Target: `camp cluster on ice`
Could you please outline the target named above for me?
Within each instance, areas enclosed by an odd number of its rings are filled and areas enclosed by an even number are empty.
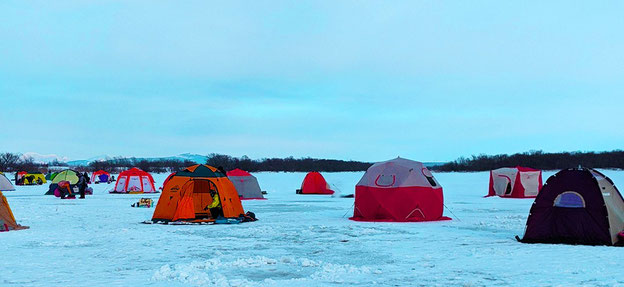
[[[542,183],[542,171],[526,167],[504,167],[490,171],[489,188],[486,197],[496,196],[501,198],[518,199],[528,198],[534,200],[527,220],[524,237],[515,237],[522,243],[557,243],[599,245],[624,245],[624,200],[612,180],[594,169],[580,167],[561,170]],[[236,169],[229,171],[206,165],[194,165],[169,175],[161,188],[157,189],[152,175],[136,167],[122,172],[115,178],[109,172],[102,170],[96,171],[89,177],[84,173],[69,169],[45,175],[38,171],[22,171],[15,173],[14,182],[18,185],[40,185],[50,182],[46,194],[72,200],[79,192],[82,198],[92,190],[86,186],[85,180],[93,184],[114,184],[109,193],[126,194],[161,193],[152,217],[147,223],[180,224],[204,224],[239,223],[258,220],[253,212],[244,212],[243,200],[266,200],[257,178],[247,171]],[[442,185],[423,163],[402,158],[397,158],[371,165],[355,186],[353,213],[349,219],[355,221],[380,222],[415,222],[452,220],[445,215],[444,192]],[[335,192],[320,172],[314,171],[306,175],[296,193],[302,196],[315,195],[334,195]],[[27,229],[17,223],[6,198],[0,193],[0,231]],[[0,191],[9,192],[15,189],[9,178],[0,173]],[[153,201],[145,199],[132,205],[138,207],[152,207]]]

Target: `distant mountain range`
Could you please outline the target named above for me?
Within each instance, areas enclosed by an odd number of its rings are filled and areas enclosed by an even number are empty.
[[[136,159],[141,160],[153,161],[164,160],[174,160],[183,161],[188,160],[200,164],[204,164],[207,160],[207,156],[195,154],[187,153],[177,155],[173,156],[161,157],[136,157]],[[85,166],[94,161],[103,161],[103,160],[115,158],[116,157],[103,156],[94,157],[89,159],[83,160],[74,160],[65,162],[70,166]]]
[[[47,154],[47,155],[34,152],[26,152],[21,155],[22,160],[23,159],[27,158],[31,158],[37,163],[46,163],[44,164],[50,163],[56,160],[56,161],[61,162],[65,162],[69,160],[69,158],[56,155],[57,154]]]
[[[66,163],[70,166],[85,166],[92,162],[97,161],[103,161],[103,160],[116,158],[116,156],[111,156],[103,155],[92,157],[87,159],[75,160],[71,160],[67,157],[60,156],[55,154],[42,154],[34,152],[27,152],[22,154],[22,158],[32,158],[36,163],[49,164],[55,161],[62,163]],[[137,159],[142,160],[154,161],[166,159],[167,160],[188,160],[192,161],[196,163],[205,163],[208,156],[195,154],[187,153],[177,155],[173,156],[161,157],[137,157]]]

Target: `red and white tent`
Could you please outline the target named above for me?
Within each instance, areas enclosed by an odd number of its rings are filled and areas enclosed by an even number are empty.
[[[226,172],[227,176],[234,185],[238,193],[241,200],[260,200],[265,199],[263,195],[260,187],[256,177],[252,175],[248,172],[237,168],[233,170]]]
[[[114,190],[110,193],[152,193],[157,192],[154,186],[154,181],[152,176],[148,173],[140,169],[136,168],[131,169],[120,173],[117,179]]]
[[[443,189],[426,167],[420,162],[399,158],[377,163],[370,167],[356,186],[354,215],[349,219],[357,221],[375,221],[408,222],[447,220],[451,219],[443,216]]]
[[[495,196],[513,198],[535,198],[542,187],[542,172],[543,171],[525,167],[518,166],[511,168],[499,168],[490,172],[489,192],[486,197]]]

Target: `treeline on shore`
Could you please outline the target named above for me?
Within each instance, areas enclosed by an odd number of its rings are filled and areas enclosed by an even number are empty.
[[[29,171],[40,171],[43,169],[47,169],[48,165],[41,164],[36,162],[31,158],[22,158],[21,154],[6,152],[2,152],[4,153],[0,153],[0,172],[6,172]]]
[[[556,170],[580,166],[594,168],[601,168],[624,169],[624,151],[618,150],[606,152],[571,152],[545,153],[542,151],[533,151],[508,155],[504,154],[496,155],[474,155],[469,158],[462,157],[454,161],[431,168],[438,171],[486,171],[504,167],[522,166],[545,170]]]
[[[196,164],[195,162],[188,160],[162,159],[150,160],[143,159],[118,157],[104,160],[91,162],[87,165],[74,165],[70,166],[66,163],[55,160],[49,163],[45,163],[35,162],[32,158],[24,157],[17,153],[4,152],[0,154],[0,171],[8,172],[29,171],[37,171],[44,172],[68,168],[82,172],[91,172],[99,170],[104,170],[109,172],[116,173],[129,169],[133,167],[137,167],[148,172],[154,172],[156,173],[177,171],[189,166]]]
[[[178,171],[198,163],[188,160],[162,159],[155,159],[151,160],[132,158],[114,158],[100,161],[92,161],[86,168],[91,171],[104,170],[110,172],[116,173],[136,167],[147,172],[160,173]]]
[[[328,172],[353,171],[366,171],[373,163],[326,159],[302,158],[286,157],[288,158],[268,158],[256,160],[251,159],[245,156],[239,158],[226,155],[216,154],[209,154],[206,164],[217,167],[221,166],[226,170],[231,170],[237,168],[252,172],[261,171],[307,172],[311,171]]]
[[[430,169],[443,172],[462,171],[486,171],[503,167],[523,166],[546,170],[553,170],[581,166],[595,168],[607,168],[624,169],[624,151],[618,150],[606,152],[573,152],[545,153],[541,151],[533,151],[508,155],[474,155],[469,158],[462,157],[454,161],[430,167]],[[207,161],[200,163],[231,170],[237,168],[252,172],[267,171],[301,172],[316,171],[324,172],[365,171],[372,165],[366,162],[292,157],[280,158],[251,159],[247,156],[237,157],[213,153],[207,156]],[[92,172],[98,170],[104,170],[115,173],[134,167],[137,167],[148,172],[173,172],[198,163],[188,160],[166,159],[153,159],[123,158],[115,158],[92,162],[85,166],[70,166],[75,170]],[[44,171],[69,167],[66,163],[55,161],[48,164],[35,162],[32,158],[24,157],[16,153],[5,152],[0,154],[0,171],[8,172],[25,171]]]
[[[157,173],[178,171],[195,164],[207,164],[216,167],[223,167],[226,171],[238,168],[251,172],[266,171],[303,172],[312,171],[329,172],[352,171],[365,171],[371,164],[365,162],[292,157],[282,158],[268,158],[255,160],[245,156],[239,158],[227,155],[213,154],[207,155],[207,162],[195,162],[188,160],[166,159],[151,159],[125,158],[121,157],[91,162],[85,166],[68,165],[67,163],[55,161],[48,164],[35,162],[32,158],[24,158],[20,154],[6,152],[0,154],[0,171],[10,172],[25,171],[37,171],[46,172],[52,169],[70,168],[79,171],[90,171],[103,170],[114,173],[136,167],[148,172],[153,172]]]
[[[226,170],[232,170],[237,168],[252,172],[263,171],[282,171],[287,172],[324,171],[328,172],[349,171],[364,171],[372,164],[353,161],[331,160],[323,159],[303,158],[297,159],[292,157],[284,158],[270,158],[255,160],[249,158],[245,156],[239,158],[227,155],[215,154],[210,154],[205,161],[198,164],[206,164],[216,167],[222,167]],[[117,158],[108,160],[91,162],[88,167],[89,170],[97,170],[118,171],[127,169],[133,167],[137,167],[148,172],[171,172],[181,170],[187,167],[198,163],[189,160],[161,159],[150,159],[150,160],[131,158]]]

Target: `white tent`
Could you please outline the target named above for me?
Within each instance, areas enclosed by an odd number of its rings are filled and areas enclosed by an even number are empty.
[[[15,188],[8,178],[2,173],[0,173],[0,191],[11,191],[15,190]]]
[[[518,167],[504,168],[499,168],[490,172],[490,179],[488,196],[493,196],[517,198],[535,198],[542,186],[542,171],[530,168],[516,166]]]

